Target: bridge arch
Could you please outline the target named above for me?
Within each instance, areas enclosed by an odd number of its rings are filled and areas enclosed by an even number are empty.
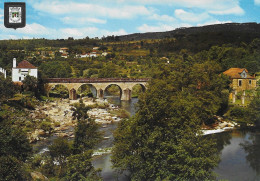
[[[121,87],[120,86],[120,85],[113,83],[111,84],[109,84],[105,86],[104,90],[104,94],[106,97],[108,93],[108,89],[112,89],[110,93],[112,93],[112,95],[118,95],[119,94],[120,99],[122,96],[123,91]],[[117,89],[119,90],[116,90]]]
[[[78,94],[84,97],[85,96],[93,97],[97,97],[97,89],[93,84],[89,83],[83,83],[82,86],[81,84],[77,90],[77,94]]]
[[[132,88],[132,93],[131,97],[138,97],[141,93],[145,92],[146,88],[143,84],[139,83],[135,84]]]
[[[69,96],[69,91],[70,91],[66,85],[60,84],[56,83],[58,84],[54,84],[49,87],[48,96],[54,97],[58,97],[59,96],[63,98],[68,98]]]

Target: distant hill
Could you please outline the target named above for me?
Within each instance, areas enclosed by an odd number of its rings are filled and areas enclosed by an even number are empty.
[[[142,40],[147,39],[154,39],[173,38],[177,38],[182,37],[186,35],[198,34],[203,33],[210,33],[214,34],[218,33],[227,33],[232,36],[232,35],[235,31],[235,34],[239,33],[243,34],[247,34],[250,38],[252,34],[255,37],[260,37],[260,24],[256,23],[252,22],[254,23],[233,23],[219,24],[203,26],[199,27],[179,28],[175,29],[175,30],[163,32],[157,32],[137,33],[127,35],[119,36],[120,41]]]
[[[240,45],[242,42],[247,44],[251,42],[255,39],[260,37],[260,24],[254,23],[226,23],[228,24],[223,24],[209,25],[200,27],[180,28],[173,30],[174,31],[160,32],[138,33],[127,35],[117,37],[121,41],[145,40],[148,39],[163,39],[167,38],[174,39],[169,42],[165,42],[158,45],[160,51],[179,51],[182,49],[186,49],[190,51],[195,53],[203,50],[207,50],[211,47],[216,45],[231,44],[234,46]]]

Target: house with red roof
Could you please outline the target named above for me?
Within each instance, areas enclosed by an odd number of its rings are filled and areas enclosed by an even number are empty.
[[[22,82],[27,75],[33,76],[37,78],[38,76],[38,71],[37,67],[36,67],[30,63],[28,61],[24,60],[21,62],[16,66],[16,58],[13,59],[12,77],[12,81],[15,82]]]
[[[256,80],[255,76],[253,76],[249,74],[247,69],[243,68],[231,68],[222,73],[226,75],[231,79],[231,85],[230,85],[232,89],[238,91],[238,92],[246,90],[255,89],[256,87]]]

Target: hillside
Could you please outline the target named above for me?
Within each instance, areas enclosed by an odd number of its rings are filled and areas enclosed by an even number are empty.
[[[226,33],[230,36],[235,38],[237,33],[244,35],[252,40],[247,41],[249,41],[253,40],[250,38],[259,38],[260,36],[260,24],[256,23],[228,23],[224,24],[219,24],[203,26],[199,27],[180,28],[170,31],[162,32],[158,32],[136,33],[127,35],[119,36],[119,40],[124,41],[140,40],[149,39],[153,39],[174,38],[179,38],[184,36],[198,34],[205,33],[209,33],[213,35],[220,35]]]

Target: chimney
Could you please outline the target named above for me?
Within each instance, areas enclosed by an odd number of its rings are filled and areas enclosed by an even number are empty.
[[[13,58],[13,68],[16,68],[16,58]]]

